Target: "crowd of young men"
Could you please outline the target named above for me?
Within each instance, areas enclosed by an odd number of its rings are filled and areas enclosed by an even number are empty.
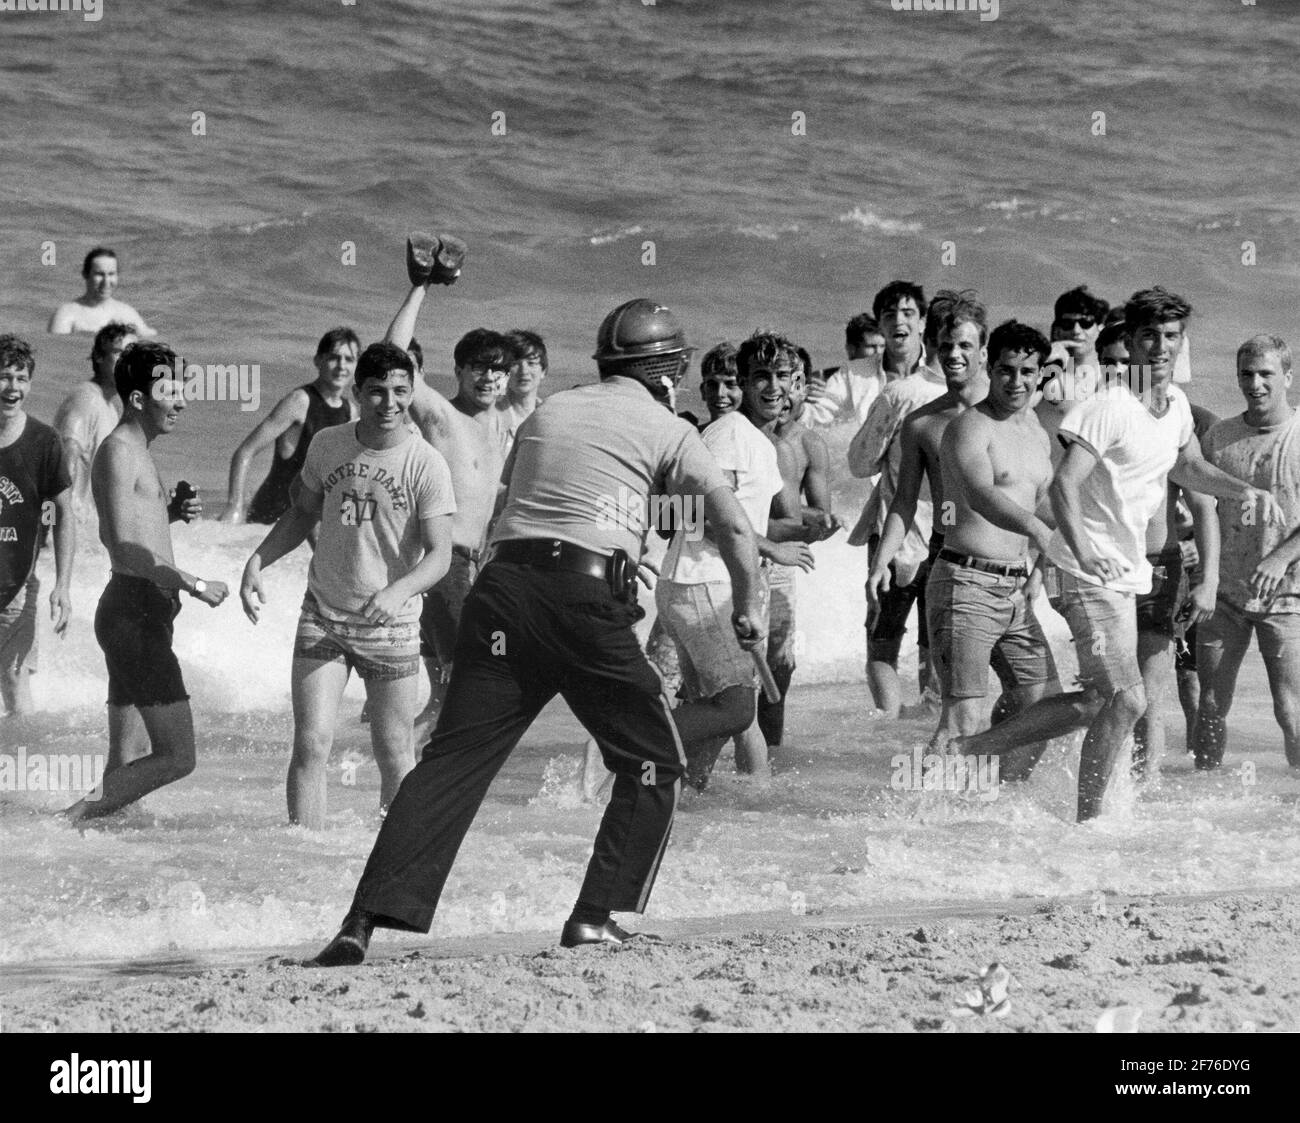
[[[867,546],[867,678],[873,705],[888,718],[900,714],[899,655],[911,612],[917,612],[918,690],[937,707],[936,750],[998,755],[1004,780],[1028,776],[1051,738],[1083,729],[1077,818],[1094,818],[1130,735],[1135,773],[1155,777],[1164,749],[1163,705],[1176,680],[1198,769],[1221,764],[1237,674],[1253,633],[1258,637],[1290,766],[1300,767],[1300,471],[1289,347],[1277,336],[1252,336],[1236,354],[1243,413],[1219,422],[1177,387],[1191,305],[1161,287],[1140,291],[1115,310],[1082,287],[1057,300],[1050,338],[1013,319],[994,327],[974,291],[943,290],[928,303],[920,285],[894,280],[846,328],[846,365],[822,373],[789,337],[768,331],[710,350],[699,367],[708,420],[664,426],[648,406],[673,413],[690,352],[670,312],[650,301],[632,301],[607,316],[598,341],[601,393],[578,389],[538,404],[548,358],[540,335],[474,329],[453,348],[456,394],[447,398],[426,383],[414,326],[432,285],[455,283],[459,260],[439,262],[436,245],[381,341],[364,349],[350,328],[328,331],[315,351],[316,379],[284,397],[233,454],[225,520],[274,524],[245,566],[240,601],[254,625],[265,602],[261,571],[309,540],[314,551],[295,640],[292,679],[295,731],[287,794],[291,822],[325,825],[325,778],[343,687],[353,669],[364,682],[382,806],[401,809],[385,830],[329,962],[356,961],[376,925],[426,927],[448,865],[493,773],[548,697],[561,692],[593,734],[588,757],[602,759],[615,785],[587,888],[566,929],[566,942],[620,942],[608,912],[645,900],[672,814],[662,785],[704,787],[725,743],[735,739],[737,767],[761,775],[785,737],[785,702],[796,665],[794,572],[814,568],[812,546],[842,529],[831,505],[832,456],[817,428],[851,425],[847,470],[873,486],[849,542]],[[164,488],[149,449],[174,429],[186,404],[173,375],[177,357],[139,320],[85,323],[69,312],[50,330],[95,330],[91,380],[71,392],[49,429],[23,410],[36,360],[21,339],[0,336],[0,695],[11,714],[31,707],[26,681],[35,663],[36,555],[51,525],[58,578],[51,600],[56,633],[67,629],[77,513],[93,504],[113,572],[94,617],[109,676],[109,758],[102,789],[66,812],[74,820],[110,813],[194,769],[194,727],[171,635],[182,592],[215,608],[228,592],[175,566],[168,523],[200,515],[198,497]],[[635,580],[650,528],[668,541],[655,592],[657,620],[643,651],[633,637]],[[1079,686],[1066,692],[1035,608],[1040,589],[1072,634]],[[101,308],[116,282],[115,255],[99,249],[88,258],[86,307]],[[434,866],[416,872],[401,848],[450,814]],[[653,493],[702,499],[652,528],[640,515]],[[596,578],[614,597],[607,608],[572,601],[574,573]],[[273,448],[271,473],[248,503],[249,464]],[[626,448],[605,420],[642,426]],[[413,747],[437,718],[438,724],[418,770]],[[421,656],[431,682],[427,703],[417,714]],[[616,856],[631,846],[637,873],[626,881]],[[661,720],[668,679],[677,680],[670,722]],[[526,665],[510,636],[548,666]],[[1001,692],[989,718],[990,668]],[[616,518],[606,489],[621,480]]]

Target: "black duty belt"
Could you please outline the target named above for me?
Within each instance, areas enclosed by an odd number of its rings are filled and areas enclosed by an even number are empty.
[[[494,548],[491,560],[540,568],[576,573],[596,578],[607,582],[615,596],[623,600],[635,600],[635,566],[624,551],[618,550],[609,555],[590,550],[567,541],[550,539],[514,539],[500,542]]]
[[[944,548],[939,551],[937,558],[963,568],[969,568],[1005,577],[1024,577],[1028,575],[1028,569],[1025,563],[1009,565],[985,560]]]

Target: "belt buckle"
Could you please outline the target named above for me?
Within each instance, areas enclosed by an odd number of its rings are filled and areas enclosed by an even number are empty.
[[[561,540],[551,540],[549,546],[549,557],[552,562],[558,562],[560,558],[563,544]]]

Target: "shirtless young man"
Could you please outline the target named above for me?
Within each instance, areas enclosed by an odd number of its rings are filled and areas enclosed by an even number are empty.
[[[1049,491],[1057,526],[1045,556],[1056,569],[1060,587],[1055,603],[1069,625],[1079,659],[1080,690],[1047,697],[990,730],[961,740],[961,752],[1003,754],[1087,726],[1079,767],[1077,819],[1081,822],[1098,816],[1120,750],[1147,706],[1138,659],[1136,597],[1151,588],[1151,566],[1145,555],[1146,528],[1165,496],[1168,478],[1185,487],[1236,501],[1249,501],[1265,522],[1281,517],[1272,495],[1220,471],[1202,458],[1185,397],[1168,393],[1191,305],[1161,287],[1136,293],[1125,306],[1125,328],[1130,357],[1129,370],[1108,382],[1097,396],[1070,411],[1060,427],[1060,438],[1070,444]]]
[[[986,395],[988,384],[986,372],[987,315],[985,307],[968,294],[950,302],[946,300],[933,330],[947,391],[910,411],[900,427],[897,483],[871,563],[866,585],[869,610],[877,635],[891,637],[890,653],[895,660],[913,598],[894,589],[896,570],[891,568],[913,525],[919,507],[923,482],[928,481],[933,518],[926,562],[919,567],[909,587],[928,580],[929,569],[944,540],[944,531],[951,521],[951,505],[945,506],[945,493],[940,468],[940,443],[948,423]],[[897,686],[895,678],[893,693],[896,704]],[[928,637],[929,612],[924,631]],[[932,639],[926,650],[933,652]]]
[[[85,798],[63,813],[73,822],[109,814],[158,788],[187,776],[195,767],[194,727],[188,695],[172,645],[174,618],[180,610],[181,591],[213,608],[221,604],[229,592],[224,582],[201,580],[175,565],[169,522],[194,520],[202,510],[197,497],[180,502],[169,500],[149,451],[153,441],[173,431],[185,406],[182,383],[174,377],[177,356],[171,348],[157,343],[136,343],[124,351],[116,367],[116,383],[123,406],[123,419],[103,443],[92,465],[92,485],[101,539],[109,555],[112,574],[95,613],[95,633],[108,667],[109,752],[99,799]]]
[[[75,332],[96,333],[112,321],[122,322],[132,327],[139,336],[154,337],[157,333],[147,326],[135,308],[111,296],[118,284],[118,259],[114,250],[104,247],[97,247],[89,252],[84,259],[82,273],[86,285],[85,292],[75,300],[61,305],[52,316],[48,326],[49,334],[71,334]]]
[[[828,461],[819,469],[813,466],[798,431],[784,437],[777,431],[789,406],[792,388],[798,383],[800,400],[805,382],[798,350],[783,337],[757,334],[742,345],[738,360],[743,396],[740,412],[774,444],[782,481],[782,491],[772,500],[767,537],[774,543],[813,543],[830,537],[841,525],[830,510],[830,496],[826,473]],[[784,733],[784,706],[796,665],[795,646],[795,568],[812,569],[810,554],[806,560],[793,563],[771,556],[765,572],[769,594],[768,663],[780,692],[780,701],[773,703],[760,694],[758,704],[758,724],[768,748],[782,744]],[[748,346],[754,355],[767,354],[765,361],[752,363],[748,371],[741,358]],[[755,349],[759,339],[778,340],[764,344],[770,354]],[[810,503],[823,502],[825,507],[803,505],[806,487]]]
[[[231,458],[228,488],[228,503],[220,521],[235,524],[243,522],[274,524],[291,506],[290,487],[304,464],[312,437],[320,430],[354,420],[357,415],[351,391],[361,343],[350,327],[335,327],[321,338],[313,361],[317,372],[317,378],[286,395],[240,444]],[[245,501],[247,474],[252,460],[271,445],[275,445],[270,471],[250,502]]]
[[[60,405],[54,419],[54,427],[61,439],[71,478],[74,509],[80,517],[94,512],[90,485],[90,468],[99,446],[117,425],[122,413],[122,404],[115,385],[114,370],[117,360],[124,350],[138,339],[134,328],[114,321],[96,333],[91,355],[92,379],[72,390]]]
[[[849,445],[846,461],[853,476],[876,480],[869,498],[848,540],[851,546],[868,546],[868,566],[874,561],[899,479],[901,456],[901,429],[910,412],[944,394],[947,389],[938,354],[938,328],[952,303],[963,295],[948,289],[938,292],[927,307],[920,287],[896,281],[877,294],[874,306],[894,308],[884,363],[910,361],[914,309],[920,310],[921,359],[909,375],[891,379],[872,403],[867,418]],[[924,702],[931,679],[924,607],[924,587],[928,572],[928,540],[932,531],[930,499],[919,499],[915,516],[891,565],[889,587],[880,598],[879,610],[872,610],[869,594],[866,624],[866,669],[872,705],[888,718],[897,717],[902,709],[897,665],[909,615],[915,603],[917,613],[918,685]]]
[[[496,506],[505,454],[498,426],[497,398],[515,359],[515,349],[508,336],[477,328],[460,339],[453,352],[458,393],[450,400],[422,380],[416,382],[408,413],[425,440],[442,455],[450,470],[456,505],[452,523],[452,555],[448,573],[426,593],[420,622],[421,650],[431,686],[429,701],[415,720],[418,727],[433,723],[450,680],[452,660],[463,605],[482,565],[487,530]],[[430,284],[413,284],[389,327],[384,341],[406,348]]]
[[[932,567],[927,592],[931,649],[943,691],[938,740],[974,733],[983,722],[990,664],[994,665],[1017,710],[1037,701],[1057,677],[1049,649],[1026,592],[1030,571],[1029,549],[1046,550],[1051,530],[1035,515],[1053,476],[1047,437],[1030,407],[1040,379],[1040,364],[1049,352],[1048,342],[1037,330],[1011,320],[994,329],[987,344],[990,363],[988,395],[948,423],[938,450],[944,500],[951,504],[952,517]],[[960,326],[942,334],[946,350],[959,340]]]
[[[406,774],[414,767],[413,722],[417,703],[420,595],[446,573],[450,552],[450,514],[456,508],[446,462],[407,426],[407,410],[413,395],[414,365],[405,349],[384,342],[367,347],[356,364],[354,394],[360,406],[358,423],[326,429],[311,442],[292,505],[248,560],[240,589],[245,614],[256,625],[263,601],[261,571],[298,547],[318,522],[320,531],[296,634],[292,678],[295,725],[293,755],[287,780],[288,819],[314,831],[325,827],[327,762],[333,743],[339,702],[351,669],[363,680],[370,707],[370,739],[381,778],[380,809],[389,806]]]
[[[778,439],[777,450],[782,463],[783,476],[797,481],[802,510],[812,522],[822,527],[822,537],[828,537],[844,525],[832,512],[831,466],[829,449],[824,437],[804,425],[808,388],[807,373],[811,365],[807,352],[799,348],[800,363],[791,378],[787,404],[773,431]]]

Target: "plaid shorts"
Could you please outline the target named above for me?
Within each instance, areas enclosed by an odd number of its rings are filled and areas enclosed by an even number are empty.
[[[418,621],[385,625],[375,625],[354,616],[342,622],[324,616],[314,596],[309,592],[304,599],[295,639],[294,658],[325,663],[342,662],[348,670],[355,670],[363,681],[394,681],[417,675],[420,667]]]

